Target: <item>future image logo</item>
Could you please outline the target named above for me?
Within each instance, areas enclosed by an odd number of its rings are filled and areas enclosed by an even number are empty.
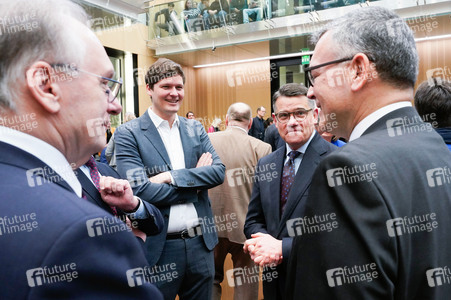
[[[429,287],[439,287],[445,284],[451,284],[451,271],[446,265],[445,267],[441,267],[427,270],[426,273],[427,280]]]

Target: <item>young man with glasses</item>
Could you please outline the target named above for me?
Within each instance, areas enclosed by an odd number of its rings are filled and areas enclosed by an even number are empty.
[[[293,228],[289,227],[294,219],[303,217],[304,203],[316,165],[327,155],[337,148],[323,139],[315,130],[315,125],[317,118],[317,110],[314,101],[307,99],[307,88],[299,84],[291,83],[281,87],[273,96],[274,121],[281,137],[285,142],[285,147],[281,147],[258,162],[255,175],[256,180],[254,186],[244,227],[245,236],[249,239],[245,242],[244,250],[249,253],[256,264],[266,267],[276,265],[273,269],[267,268],[264,273],[265,278],[269,276],[271,280],[263,280],[263,290],[265,299],[284,299],[286,265],[290,254],[293,235]],[[274,271],[278,276],[272,276]]]

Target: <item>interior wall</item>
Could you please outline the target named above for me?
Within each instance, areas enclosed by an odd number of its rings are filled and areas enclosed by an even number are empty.
[[[146,42],[148,35],[148,27],[143,24],[134,24],[126,27],[118,27],[95,32],[99,39],[105,47],[108,47],[137,54],[137,67],[134,71],[137,77],[135,82],[138,86],[139,108],[140,115],[144,113],[151,103],[146,91],[145,80],[144,80],[146,71],[150,65],[156,61],[154,50],[151,50],[147,47]]]
[[[415,89],[422,81],[428,80],[428,76],[438,76],[451,82],[451,38],[448,39],[445,39],[421,42],[417,43],[417,47],[419,54],[420,60],[419,69],[419,73]]]

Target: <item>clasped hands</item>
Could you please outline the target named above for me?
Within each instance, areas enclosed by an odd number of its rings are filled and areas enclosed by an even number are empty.
[[[270,235],[263,233],[259,232],[251,235],[252,238],[245,241],[243,248],[244,252],[249,254],[254,263],[263,267],[266,266],[274,266],[278,265],[282,262],[283,258],[282,253],[282,241],[276,239]]]

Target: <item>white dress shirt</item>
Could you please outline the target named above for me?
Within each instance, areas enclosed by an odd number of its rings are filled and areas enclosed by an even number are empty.
[[[149,108],[148,111],[149,116],[157,129],[167,151],[173,170],[181,169],[185,169],[185,162],[183,146],[181,141],[179,128],[180,124],[180,121],[177,115],[170,129],[168,122],[157,115]],[[168,228],[168,233],[179,232],[189,227],[198,225],[198,215],[193,203],[187,203],[183,204],[177,204],[171,205]],[[173,182],[172,175],[171,177]]]
[[[385,106],[377,110],[370,114],[357,124],[354,128],[349,138],[349,142],[358,138],[372,125],[378,120],[389,113],[398,109],[405,107],[410,107],[412,106],[411,102],[407,101],[402,101]]]
[[[18,131],[2,126],[0,126],[0,141],[19,148],[29,153],[42,161],[57,173],[67,183],[80,198],[82,195],[82,188],[70,164],[61,152],[51,145],[31,135]]]

